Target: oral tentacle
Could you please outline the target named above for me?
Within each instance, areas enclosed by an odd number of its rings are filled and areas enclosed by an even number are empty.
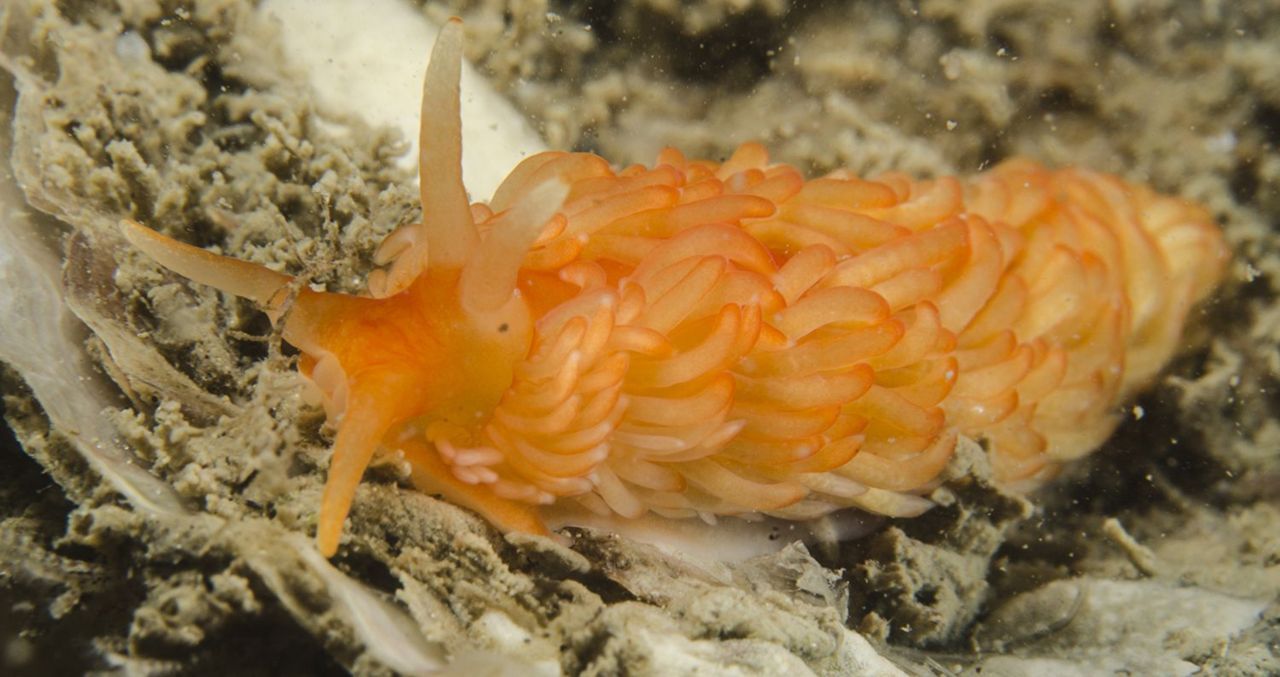
[[[127,218],[120,223],[121,234],[133,245],[166,268],[189,279],[241,297],[252,299],[264,307],[274,320],[278,319],[287,294],[286,288],[293,279],[291,276],[271,270],[261,265],[216,254],[175,240],[143,226]]]
[[[316,537],[318,549],[328,558],[336,552],[343,527],[351,507],[355,492],[364,472],[388,431],[407,414],[395,403],[402,403],[412,396],[412,390],[406,380],[393,374],[380,374],[352,379],[348,405],[339,426],[320,506]]]

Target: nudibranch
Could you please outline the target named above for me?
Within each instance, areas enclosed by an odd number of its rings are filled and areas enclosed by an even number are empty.
[[[470,204],[462,182],[458,83],[462,28],[456,19],[444,27],[431,55],[424,85],[420,139],[422,223],[400,227],[377,248],[366,296],[314,292],[283,274],[174,241],[128,220],[121,227],[128,240],[164,266],[194,281],[261,303],[300,355],[297,369],[314,385],[336,437],[318,517],[317,542],[326,557],[335,553],[359,480],[377,452],[402,454],[414,486],[477,512],[503,531],[546,533],[540,506],[569,501],[601,515],[684,517],[763,514],[801,521],[850,507],[896,517],[919,515],[960,434],[984,440],[998,480],[1030,487],[1101,444],[1117,423],[1119,405],[1172,357],[1191,307],[1215,287],[1229,255],[1219,230],[1204,209],[1109,175],[1013,160],[966,181],[950,177],[919,181],[894,173],[866,181],[842,170],[807,182],[792,165],[770,163],[761,144],[744,144],[723,163],[689,160],[676,150],[661,151],[654,166],[616,168],[592,153],[544,152],[522,160],[488,202]]]

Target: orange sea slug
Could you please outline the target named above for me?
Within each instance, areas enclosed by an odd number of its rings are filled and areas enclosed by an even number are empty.
[[[129,221],[122,226],[128,239],[160,263],[193,280],[261,302],[300,353],[299,369],[316,387],[337,436],[319,515],[318,545],[327,556],[334,553],[360,477],[378,450],[402,453],[415,486],[477,511],[502,530],[546,533],[537,506],[572,500],[597,513],[634,517],[650,512],[672,517],[760,513],[801,520],[851,506],[896,517],[918,514],[932,505],[923,496],[951,456],[959,434],[987,439],[995,474],[1004,482],[1030,485],[1099,445],[1115,427],[1119,402],[1152,377],[1175,350],[1187,313],[1217,282],[1228,254],[1219,231],[1203,209],[1106,175],[1012,160],[967,182],[948,177],[921,182],[893,173],[868,182],[841,171],[807,182],[793,166],[770,163],[760,144],[744,144],[724,164],[688,160],[674,149],[661,152],[654,166],[616,170],[595,154],[546,152],[521,161],[487,203],[468,204],[460,174],[461,145],[458,100],[461,30],[456,20],[441,31],[424,84],[420,166],[423,221],[392,232],[377,251],[368,297],[295,290],[288,276],[176,242]]]

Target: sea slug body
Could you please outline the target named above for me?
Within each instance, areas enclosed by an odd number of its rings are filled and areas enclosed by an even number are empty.
[[[456,19],[444,28],[433,51],[424,87],[420,165],[423,221],[392,232],[377,251],[366,297],[294,289],[289,276],[182,244],[129,221],[121,226],[127,238],[159,263],[191,279],[260,302],[282,329],[337,432],[316,532],[321,553],[334,554],[361,474],[378,451],[397,451],[410,464],[413,485],[476,511],[501,529],[545,533],[538,506],[570,500],[596,513],[635,517],[651,512],[672,518],[757,513],[804,520],[850,506],[897,517],[916,515],[932,506],[923,496],[951,457],[958,434],[986,439],[997,477],[1008,484],[1030,486],[1052,475],[1058,464],[1091,452],[1113,431],[1119,404],[1154,375],[1174,352],[1190,308],[1216,285],[1228,254],[1219,230],[1203,209],[1111,176],[1014,160],[969,180],[915,181],[896,173],[865,181],[843,171],[808,181],[792,166],[770,163],[762,146],[746,143],[722,164],[689,160],[675,150],[662,151],[653,167],[614,168],[595,154],[546,152],[524,159],[486,203],[469,204],[461,180],[458,99],[461,29]]]

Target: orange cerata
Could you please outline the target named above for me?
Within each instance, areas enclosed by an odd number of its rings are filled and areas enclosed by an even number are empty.
[[[310,381],[337,433],[318,518],[317,544],[326,557],[334,554],[361,475],[377,453],[396,453],[408,462],[413,485],[477,512],[501,530],[546,534],[539,506],[568,501],[601,515],[686,517],[763,514],[801,521],[849,507],[897,517],[916,515],[933,505],[924,498],[951,457],[959,434],[986,440],[995,474],[1002,483],[1029,488],[1102,443],[1116,425],[1119,405],[1172,357],[1190,308],[1213,289],[1229,256],[1220,231],[1202,208],[1108,175],[1012,160],[973,178],[918,181],[893,173],[868,181],[840,171],[808,181],[791,165],[770,163],[763,147],[749,142],[720,165],[664,150],[652,167],[615,168],[594,154],[545,151],[518,164],[488,202],[469,203],[462,181],[458,82],[463,38],[456,18],[444,27],[432,52],[424,87],[419,158],[423,220],[392,232],[377,250],[366,296],[315,292],[281,273],[182,244],[128,220],[121,225],[127,239],[158,262],[189,279],[259,302],[299,352],[298,370]]]

